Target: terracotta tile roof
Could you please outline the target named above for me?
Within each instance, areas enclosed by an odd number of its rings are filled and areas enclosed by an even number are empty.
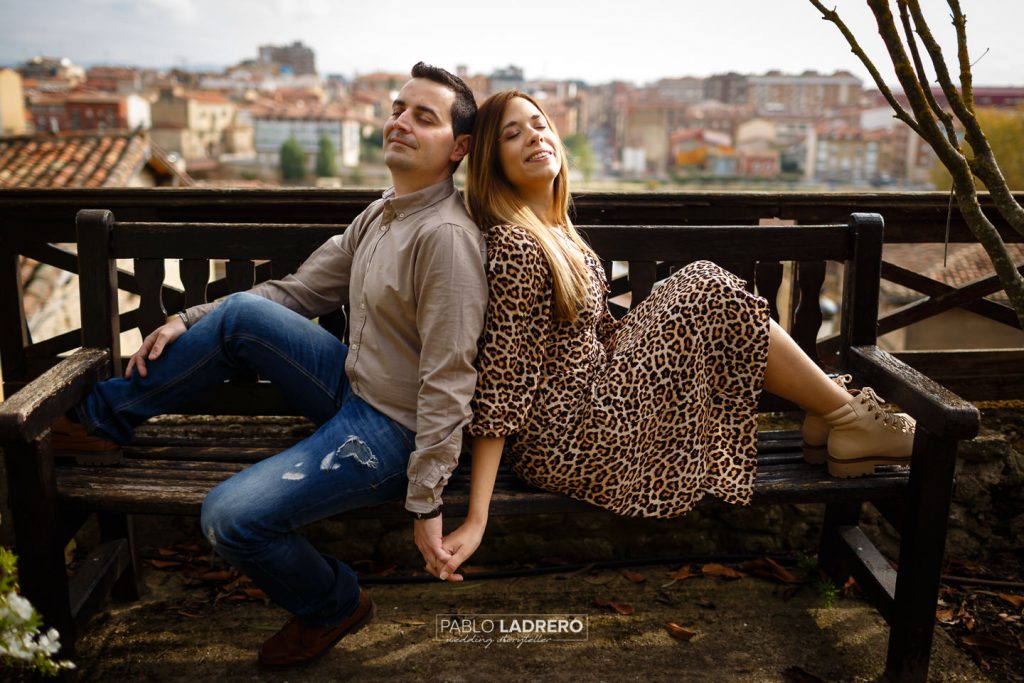
[[[185,99],[213,104],[231,104],[230,100],[222,93],[218,91],[204,90],[192,90],[183,93],[182,97]]]
[[[992,276],[994,271],[988,256],[980,244],[950,244],[946,265],[943,266],[943,244],[899,244],[885,246],[883,254],[884,260],[934,280],[942,282],[953,287],[961,287],[974,281]],[[924,296],[911,289],[883,280],[880,287],[884,298],[891,303],[901,304]],[[1017,266],[1024,264],[1024,244],[1007,244],[1009,254]],[[1008,301],[1004,292],[1000,291],[985,298],[1004,303]]]
[[[0,188],[74,188],[123,187],[148,159],[151,152],[148,137],[143,133],[116,132],[102,133],[75,132],[56,136],[43,135],[0,138]]]

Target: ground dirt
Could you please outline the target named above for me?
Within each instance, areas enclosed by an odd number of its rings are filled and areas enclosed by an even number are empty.
[[[287,618],[282,610],[259,601],[214,601],[219,589],[186,579],[180,571],[145,569],[146,595],[141,601],[112,603],[91,622],[75,656],[83,681],[464,681],[766,681],[873,681],[881,674],[886,652],[887,627],[872,607],[855,598],[839,598],[832,607],[823,607],[821,594],[809,584],[794,591],[788,585],[753,577],[725,580],[703,576],[672,582],[668,575],[679,566],[654,566],[608,569],[448,584],[440,582],[370,586],[377,608],[375,620],[364,630],[347,638],[323,659],[303,669],[281,672],[262,672],[255,663],[256,650]],[[436,638],[437,619],[458,614],[585,614],[589,623],[587,640],[575,642],[448,642]],[[936,629],[930,681],[990,681],[943,630]],[[665,627],[671,622],[697,633],[687,642],[673,639]],[[594,603],[614,601],[628,616]]]

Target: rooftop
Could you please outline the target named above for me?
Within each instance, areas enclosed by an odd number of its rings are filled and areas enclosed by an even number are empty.
[[[153,145],[144,132],[93,132],[64,133],[57,136],[41,135],[0,138],[0,188],[80,188],[125,187],[136,173],[148,163],[160,174],[175,176],[179,185],[192,185],[192,179],[171,164],[165,153]]]

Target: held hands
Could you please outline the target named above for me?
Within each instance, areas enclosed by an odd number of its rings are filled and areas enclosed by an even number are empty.
[[[472,554],[480,546],[483,536],[485,526],[467,521],[446,537],[442,537],[442,515],[428,520],[415,520],[414,525],[415,542],[426,562],[426,571],[440,579],[458,583],[464,579],[463,575],[454,573]]]
[[[156,360],[161,354],[165,347],[173,342],[186,331],[185,323],[175,314],[171,320],[149,334],[144,340],[140,348],[131,356],[124,373],[125,378],[130,378],[135,368],[137,368],[141,377],[146,377],[148,373],[146,365],[146,360]]]

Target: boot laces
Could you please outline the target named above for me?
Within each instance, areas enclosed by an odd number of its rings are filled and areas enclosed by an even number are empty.
[[[853,380],[852,375],[848,374],[840,375],[830,378],[832,382],[839,386],[841,388],[845,390],[847,389],[847,385]]]
[[[906,416],[885,411],[881,408],[880,404],[886,402],[870,387],[863,387],[860,391],[861,401],[868,404],[868,411],[874,413],[874,419],[883,421],[883,424],[893,429],[913,433],[915,430],[915,425]]]

